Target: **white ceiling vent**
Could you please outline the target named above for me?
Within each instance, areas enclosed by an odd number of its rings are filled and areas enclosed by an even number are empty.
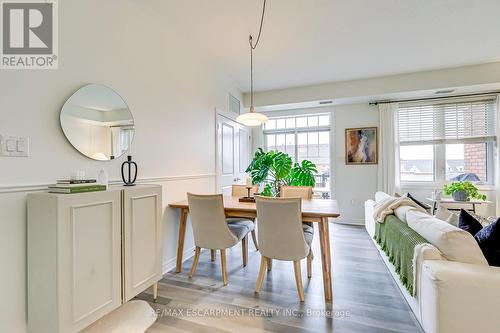
[[[455,92],[455,89],[449,89],[447,90],[440,90],[435,92],[435,94],[447,94]]]

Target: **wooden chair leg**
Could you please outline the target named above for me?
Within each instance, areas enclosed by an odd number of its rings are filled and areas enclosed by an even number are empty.
[[[193,276],[197,266],[199,260],[201,249],[200,247],[196,246],[195,250],[195,254],[191,270],[189,274],[189,278],[193,278],[191,277]]]
[[[158,294],[158,282],[155,282],[152,287],[153,295],[153,300],[155,304],[157,302]]]
[[[261,256],[261,261],[260,268],[256,285],[255,292],[255,293],[259,293],[263,282],[264,276],[266,270],[267,258],[263,256]]]
[[[254,229],[251,233],[253,242],[256,249],[258,251],[259,249],[257,241],[256,232]]]
[[[246,235],[242,240],[242,250],[243,266],[246,267],[248,259],[248,235]]]
[[[216,250],[212,249],[211,250],[211,260],[213,263],[216,259]]]
[[[299,296],[300,301],[303,302],[304,302],[305,298],[304,293],[302,282],[301,273],[301,269],[300,260],[297,260],[293,262],[294,266],[294,270],[296,283],[297,289]]]
[[[228,280],[226,262],[226,254],[225,249],[221,249],[220,251],[221,259],[221,268],[222,272],[223,284],[225,287],[228,283]]]
[[[268,272],[272,270],[272,260],[271,258],[267,258],[267,270]]]
[[[313,253],[311,248],[309,254],[307,257],[307,275],[309,279],[312,277],[312,267]]]

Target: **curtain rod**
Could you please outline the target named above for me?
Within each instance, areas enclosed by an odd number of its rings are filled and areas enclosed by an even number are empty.
[[[438,97],[418,98],[413,99],[391,100],[377,101],[373,102],[369,102],[369,105],[375,105],[392,103],[399,102],[397,103],[411,102],[422,101],[437,100],[455,98],[469,97],[480,96],[485,96],[495,94],[499,94],[500,92],[500,91],[491,91],[493,92],[484,93],[468,94],[458,95],[454,95]]]

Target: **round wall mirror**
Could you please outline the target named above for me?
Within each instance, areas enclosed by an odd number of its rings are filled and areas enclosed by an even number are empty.
[[[63,131],[65,135],[74,148],[84,155],[95,160],[111,160],[119,157],[129,150],[134,134],[134,120],[131,112],[124,100],[112,89],[103,85],[91,84],[78,89],[65,103],[61,111],[60,120]]]

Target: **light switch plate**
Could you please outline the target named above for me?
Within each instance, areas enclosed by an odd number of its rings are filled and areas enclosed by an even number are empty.
[[[29,137],[0,136],[0,156],[9,157],[29,157]]]

